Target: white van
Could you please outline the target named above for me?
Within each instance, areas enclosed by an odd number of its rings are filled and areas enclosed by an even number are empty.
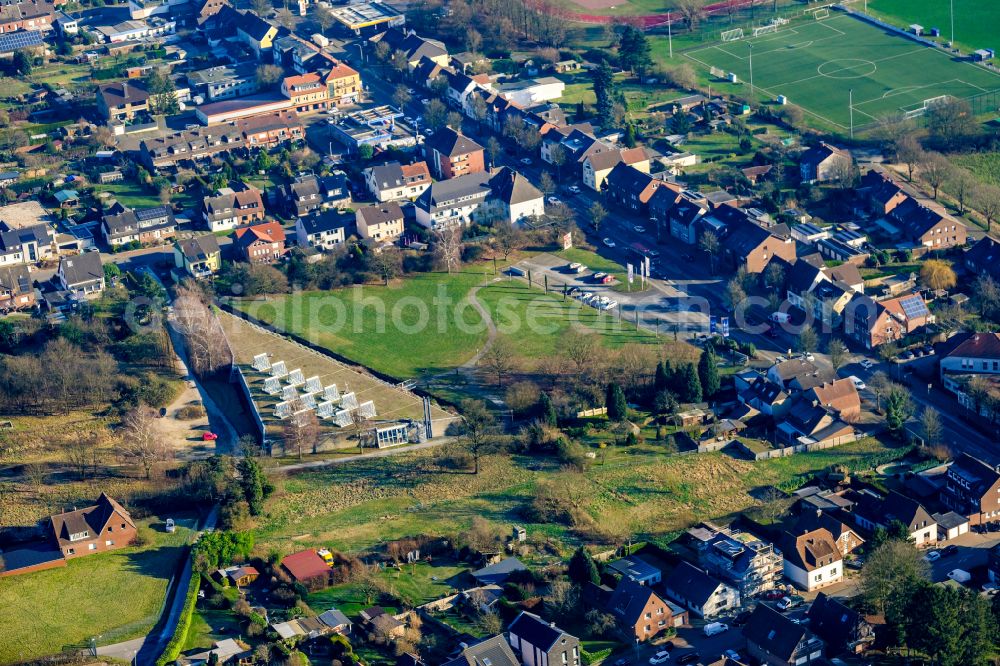
[[[727,624],[719,622],[713,622],[704,626],[704,633],[707,638],[727,631],[729,628]]]
[[[780,312],[775,312],[770,315],[769,319],[774,323],[781,324],[789,323],[790,319],[790,315],[788,313]]]

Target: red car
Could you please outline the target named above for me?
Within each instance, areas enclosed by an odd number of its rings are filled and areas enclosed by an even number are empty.
[[[783,590],[771,589],[773,590],[768,590],[760,594],[759,597],[766,600],[777,600],[782,598],[787,595]]]
[[[204,432],[202,436],[202,441],[214,441],[218,439],[218,434],[211,432]]]

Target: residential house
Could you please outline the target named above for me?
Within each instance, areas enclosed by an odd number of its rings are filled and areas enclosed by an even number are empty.
[[[282,192],[286,208],[290,214],[300,217],[321,209],[344,206],[350,202],[350,196],[347,188],[346,177],[343,173],[335,173],[328,176],[322,177],[313,174],[299,175],[290,183],[285,186]]]
[[[688,245],[695,245],[699,241],[701,234],[701,221],[710,210],[706,200],[699,195],[685,190],[678,194],[671,188],[660,187],[654,194],[649,203],[650,215],[660,223],[668,225],[669,235]]]
[[[852,158],[849,151],[821,142],[818,146],[812,147],[803,154],[800,161],[800,170],[801,180],[808,183],[832,181],[840,178],[849,173],[852,166]]]
[[[21,32],[49,31],[56,20],[55,4],[64,4],[51,2],[44,0],[13,0],[0,4],[0,34]]]
[[[212,234],[205,235],[176,241],[174,249],[174,263],[176,268],[193,277],[200,278],[211,276],[221,269],[221,250],[216,236]]]
[[[378,205],[361,207],[356,210],[356,222],[359,235],[363,238],[386,242],[392,241],[399,237],[404,231],[404,214],[399,204],[394,201]]]
[[[98,111],[106,121],[130,121],[138,114],[148,112],[150,95],[143,83],[134,80],[109,83],[98,85],[96,99]]]
[[[348,635],[352,632],[353,625],[347,616],[341,611],[335,608],[331,608],[319,615],[318,619],[322,622],[334,633],[344,635]]]
[[[554,623],[549,623],[533,613],[522,611],[508,627],[508,640],[514,653],[519,656],[522,666],[580,666],[581,660],[579,639],[558,628]]]
[[[785,285],[786,296],[790,304],[805,311],[818,321],[828,330],[839,328],[842,322],[843,312],[854,295],[863,291],[863,282],[856,266],[847,263],[832,270],[824,265],[818,266],[806,261],[796,260],[786,274]],[[855,272],[860,283],[860,289],[855,289],[858,283],[847,283],[835,277],[835,270],[837,276],[843,276],[853,281]]]
[[[654,566],[640,555],[631,555],[614,561],[608,564],[608,570],[633,580],[643,585],[656,585],[662,581],[662,571],[658,566]]]
[[[771,543],[742,534],[736,534],[725,528],[719,528],[707,522],[687,530],[686,536],[697,556],[697,565],[709,574],[719,579],[738,590],[741,599],[746,599],[775,588],[783,573],[783,557]]]
[[[850,378],[842,378],[828,383],[826,382],[808,389],[805,394],[807,400],[816,402],[836,413],[838,417],[847,422],[854,422],[859,418],[861,410],[861,400],[856,387]]]
[[[135,540],[137,532],[136,526],[128,511],[108,495],[102,492],[95,505],[54,515],[49,518],[50,533],[56,547],[61,551],[64,558],[69,559],[127,547]]]
[[[607,612],[616,618],[619,630],[629,643],[649,641],[669,628],[684,623],[684,618],[679,616],[676,621],[673,613],[667,602],[652,590],[651,586],[641,584],[629,578],[622,578],[608,600]]]
[[[308,549],[285,556],[281,561],[281,565],[296,582],[304,585],[308,585],[317,581],[326,580],[330,572],[330,566],[319,555],[315,549]]]
[[[22,265],[0,267],[0,312],[5,312],[33,307],[37,301],[27,265]]]
[[[141,245],[155,244],[171,239],[176,235],[177,225],[171,208],[166,205],[143,209],[127,209],[116,203],[109,214],[103,215],[101,230],[106,242],[113,247],[134,243]]]
[[[478,211],[491,194],[490,174],[483,172],[458,177],[434,183],[418,197],[415,203],[415,216],[418,223],[430,229],[438,229],[457,225],[466,226],[478,217]]]
[[[556,77],[541,77],[532,79],[521,79],[495,84],[494,88],[497,93],[517,105],[524,107],[559,99],[564,95],[565,83]]]
[[[827,530],[832,536],[841,556],[845,557],[865,543],[864,539],[850,526],[838,518],[839,513],[814,507],[814,502],[800,502],[803,511],[790,529],[791,534],[805,534],[822,528]],[[836,496],[825,496],[829,499],[837,499]],[[811,497],[821,499],[818,495]]]
[[[105,276],[99,252],[88,252],[79,255],[62,257],[58,267],[56,277],[61,289],[69,292],[78,299],[83,298],[92,298],[100,295],[105,286]]]
[[[874,642],[874,628],[861,614],[821,591],[810,606],[806,614],[809,621],[809,629],[824,642],[827,654],[831,657],[845,653],[859,654]]]
[[[374,36],[368,40],[374,44],[383,43],[388,46],[390,58],[397,53],[401,53],[407,64],[408,70],[412,72],[424,57],[442,67],[446,67],[449,63],[449,56],[446,46],[440,41],[421,37],[412,30],[408,31],[397,28],[390,28],[384,32]]]
[[[764,377],[758,377],[746,388],[737,394],[738,400],[743,404],[773,418],[783,418],[787,413],[789,405],[790,394],[786,391],[782,385]]]
[[[974,276],[988,276],[1000,282],[1000,242],[987,234],[963,253],[963,262],[966,269]]]
[[[282,81],[280,89],[283,95],[289,99],[295,112],[301,115],[322,111],[328,107],[329,91],[319,74],[311,72],[309,73],[285,77]]]
[[[619,150],[615,149],[602,151],[587,155],[582,162],[582,172],[584,185],[597,192],[601,192],[607,177],[617,164],[623,163],[647,174],[650,170],[650,161],[645,149],[641,147]]]
[[[392,162],[367,168],[363,171],[368,191],[380,202],[397,201],[407,199],[412,200],[421,195],[433,182],[426,162],[420,161],[410,165],[403,165],[398,162]]]
[[[327,87],[329,101],[338,107],[353,104],[360,103],[363,89],[359,72],[342,62],[335,62],[323,75],[323,79]]]
[[[918,502],[895,491],[890,491],[886,497],[882,498],[870,491],[862,491],[852,513],[856,522],[862,528],[873,532],[877,527],[887,528],[897,521],[905,525],[909,536],[918,547],[934,545],[937,541],[937,525],[930,513]]]
[[[245,44],[260,58],[263,53],[270,52],[275,38],[278,34],[278,28],[259,16],[253,11],[241,12],[236,25],[236,33],[237,39]]]
[[[950,464],[945,475],[945,482],[940,491],[939,500],[953,511],[968,518],[970,525],[976,525],[1000,520],[1000,470],[966,453],[961,453]]]
[[[514,224],[518,224],[534,218],[538,218],[545,214],[545,203],[544,194],[539,190],[524,176],[508,167],[502,167],[490,178],[491,197],[488,202],[488,208],[497,212],[500,218]]]
[[[231,7],[231,4],[226,0],[197,0],[193,5],[195,19],[196,23],[200,26],[221,10],[223,6]]]
[[[471,572],[472,577],[481,585],[503,585],[511,576],[519,573],[528,571],[527,567],[515,557],[508,557],[489,565],[475,571]]]
[[[897,206],[908,199],[908,195],[887,175],[879,170],[873,169],[864,174],[857,190],[867,201],[867,208],[878,218],[886,216]]]
[[[654,177],[634,166],[620,162],[611,169],[605,179],[607,197],[613,205],[619,205],[634,213],[642,213],[647,211],[648,203],[657,189],[661,187],[668,187],[679,192],[680,188]]]
[[[201,216],[211,232],[227,231],[238,227],[264,221],[265,211],[261,191],[255,187],[239,181],[233,181],[229,186],[216,190],[213,196],[203,198]]]
[[[940,208],[933,210],[908,197],[887,214],[886,218],[889,223],[900,230],[904,238],[916,246],[936,250],[965,245],[967,241],[967,228],[963,223],[947,214]]]
[[[296,220],[296,243],[303,249],[311,247],[323,251],[329,251],[344,243],[348,235],[355,216],[337,211],[329,211],[329,212],[314,214],[307,217],[301,217]]]
[[[437,178],[444,180],[466,175],[480,173],[485,171],[484,148],[474,141],[450,128],[447,127],[438,131],[424,143],[424,152],[431,169]]]
[[[782,421],[777,424],[776,435],[789,445],[815,445],[834,446],[855,441],[857,435],[853,426],[839,418],[835,411],[801,394],[791,400]]]
[[[464,647],[456,658],[445,662],[442,666],[492,666],[521,666],[521,662],[513,652],[508,642],[501,634]]]
[[[206,666],[214,663],[220,666],[251,666],[253,659],[253,652],[240,640],[230,638],[214,642],[211,649],[181,655],[175,662],[177,666]]]
[[[234,245],[238,256],[248,262],[258,264],[271,264],[280,260],[285,254],[286,233],[281,223],[274,221],[237,228],[234,232]]]
[[[730,270],[737,271],[742,268],[749,274],[760,274],[775,257],[789,263],[793,263],[796,258],[796,247],[789,234],[783,234],[784,225],[778,225],[768,230],[749,220],[745,214],[729,206],[724,206],[713,211],[712,218],[717,220],[721,218],[726,225],[719,243],[724,267],[728,266]]]
[[[492,88],[489,76],[484,74],[476,75],[470,75],[444,68],[441,73],[447,82],[446,100],[452,107],[466,111],[470,97],[474,91],[480,88]]]
[[[817,662],[823,659],[824,643],[804,626],[796,623],[770,606],[758,603],[743,629],[747,644],[747,651],[750,657],[767,666],[797,666]]]
[[[883,344],[894,342],[928,324],[935,321],[920,293],[881,301],[876,301],[866,295],[856,294],[844,310],[843,322],[845,335],[861,344],[867,349],[873,349]]]
[[[831,533],[826,528],[818,528],[813,530],[795,535],[786,532],[780,544],[784,555],[783,569],[785,577],[802,590],[809,592],[837,583],[843,579],[843,566],[842,555]]]
[[[234,565],[219,570],[215,573],[220,582],[227,582],[237,587],[246,587],[256,581],[259,576],[259,572],[255,567],[247,565]]]
[[[363,610],[359,614],[364,624],[369,631],[379,637],[386,640],[394,640],[401,637],[405,632],[406,625],[396,617],[390,614],[377,605]]]
[[[740,596],[738,591],[710,576],[703,570],[683,560],[663,580],[663,589],[668,597],[702,618],[709,618],[729,613],[740,605]]]
[[[787,390],[805,391],[815,386],[821,385],[826,382],[835,380],[836,376],[832,371],[822,370],[814,363],[803,357],[790,358],[792,359],[779,360],[767,369],[767,378],[771,381],[780,385]]]

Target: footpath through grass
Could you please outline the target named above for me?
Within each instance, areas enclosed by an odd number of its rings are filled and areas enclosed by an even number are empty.
[[[151,544],[69,560],[67,567],[6,578],[0,582],[0,664],[24,661],[60,652],[64,646],[81,644],[102,635],[99,645],[117,642],[145,635],[158,620],[168,583],[184,550],[184,544],[192,532],[180,525],[173,534],[164,533],[160,522],[152,530],[154,537]]]

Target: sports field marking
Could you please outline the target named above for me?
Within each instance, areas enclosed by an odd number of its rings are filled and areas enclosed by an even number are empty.
[[[861,59],[844,58],[827,61],[821,64],[816,68],[819,75],[829,78],[841,80],[860,78],[864,78],[873,74],[877,71],[877,64],[871,60]],[[859,69],[864,71],[859,73]]]
[[[781,87],[793,86],[799,84],[819,78],[838,78],[836,77],[829,77],[822,73],[791,81],[778,84],[772,84],[772,87],[780,86]],[[869,62],[876,64],[876,72],[878,63],[884,63],[893,59],[918,53],[923,51],[923,48],[919,48],[913,51],[909,51],[891,56],[889,56]],[[939,85],[939,83],[933,83],[932,85]],[[822,64],[817,68],[817,72],[822,65]]]

